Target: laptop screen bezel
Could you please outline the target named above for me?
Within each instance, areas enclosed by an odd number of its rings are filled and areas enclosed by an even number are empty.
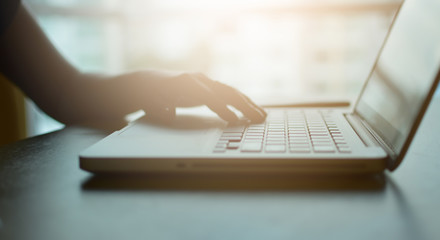
[[[374,133],[376,137],[380,138],[378,142],[382,145],[387,152],[392,151],[389,154],[389,156],[387,164],[387,168],[391,171],[395,170],[399,166],[406,154],[420,124],[440,81],[440,69],[438,69],[435,79],[430,87],[429,91],[424,99],[420,108],[410,129],[409,133],[406,138],[399,153],[397,152],[394,147],[390,144],[377,128],[370,122],[367,119],[359,110],[359,106],[360,102],[376,68],[380,58],[382,52],[388,41],[389,37],[401,11],[402,7],[405,3],[404,1],[397,11],[394,17],[393,22],[390,27],[387,35],[377,56],[374,64],[355,103],[353,107],[353,114],[362,119]],[[375,113],[379,116],[382,116],[378,113]]]

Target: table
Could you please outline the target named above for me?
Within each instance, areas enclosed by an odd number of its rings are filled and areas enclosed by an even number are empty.
[[[354,177],[348,180],[323,176],[299,176],[258,178],[251,176],[199,176],[195,177],[171,176],[97,177],[78,168],[78,153],[110,132],[95,128],[79,127],[68,127],[60,131],[28,139],[0,148],[0,239],[155,239],[339,239],[440,239],[440,141],[436,139],[440,134],[440,98],[436,98],[429,108],[415,139],[403,163],[395,172],[366,177]]]

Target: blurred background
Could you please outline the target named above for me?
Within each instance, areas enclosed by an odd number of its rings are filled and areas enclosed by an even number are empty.
[[[53,43],[66,58],[82,71],[115,73],[146,68],[165,69],[203,72],[212,78],[234,86],[261,104],[276,99],[291,101],[314,98],[332,98],[353,100],[359,92],[372,66],[402,0],[23,0]],[[44,114],[28,99],[27,104],[27,127],[29,136],[56,130],[64,126]]]

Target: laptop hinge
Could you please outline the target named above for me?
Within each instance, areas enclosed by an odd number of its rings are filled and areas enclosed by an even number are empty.
[[[389,157],[389,161],[387,162],[388,166],[389,167],[392,163],[392,159],[395,159],[397,155],[396,154],[390,146],[369,126],[367,122],[365,122],[362,118],[355,114],[345,114],[345,116],[347,120],[357,134],[366,146],[380,146],[387,153]]]

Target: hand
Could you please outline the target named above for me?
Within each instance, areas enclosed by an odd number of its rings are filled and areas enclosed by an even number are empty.
[[[244,116],[253,122],[260,122],[264,120],[266,115],[263,109],[259,107],[247,97],[235,89],[217,81],[213,81],[203,74],[199,73],[190,73],[174,74],[163,72],[149,72],[140,72],[134,73],[137,79],[141,81],[144,80],[146,92],[144,92],[145,101],[142,107],[148,116],[161,120],[172,120],[175,116],[175,111],[176,107],[190,107],[202,105],[206,105],[220,117],[226,121],[233,122],[239,120],[235,113],[228,108],[228,105],[233,107],[242,112]]]
[[[21,5],[18,10],[12,22],[0,38],[0,67],[4,75],[12,81],[44,111],[57,120],[66,124],[75,124],[87,122],[99,122],[110,119],[121,119],[127,114],[142,109],[151,117],[170,119],[175,115],[175,108],[202,105],[206,105],[224,119],[228,121],[237,121],[237,116],[226,107],[229,105],[239,110],[248,118],[253,121],[262,121],[266,116],[265,112],[237,90],[208,78],[204,75],[194,73],[174,74],[152,71],[141,71],[114,76],[100,75],[80,72],[68,63],[55,49],[25,7]],[[32,41],[20,41],[24,39],[32,39]]]

